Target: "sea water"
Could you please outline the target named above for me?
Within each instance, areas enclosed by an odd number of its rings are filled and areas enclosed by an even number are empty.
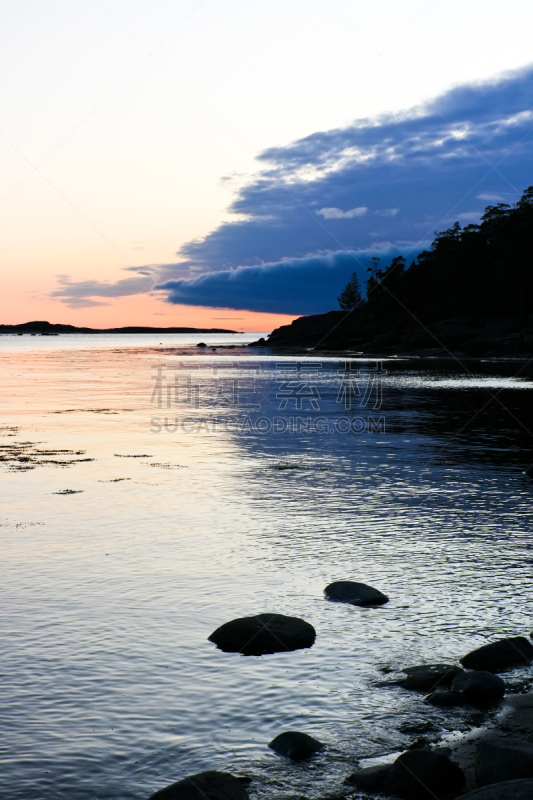
[[[238,337],[197,335],[1,337],[2,398],[0,426],[2,602],[2,738],[0,796],[35,800],[142,800],[158,789],[191,773],[214,768],[252,777],[252,796],[321,796],[341,791],[344,778],[357,766],[391,759],[421,736],[441,741],[486,720],[475,711],[427,707],[420,695],[382,684],[389,672],[417,663],[450,662],[492,638],[528,634],[533,625],[532,573],[533,569],[532,482],[523,472],[532,457],[532,367],[513,361],[366,360],[306,352],[282,355],[242,347],[260,333]],[[312,648],[255,658],[223,653],[206,639],[223,622],[262,611],[299,616],[314,625],[318,636]],[[325,601],[323,587],[342,578],[370,583],[391,597],[386,606],[365,609]],[[326,749],[308,762],[293,765],[267,748],[268,741],[284,730],[302,730],[325,742]],[[508,676],[518,686],[529,677],[526,670]]]

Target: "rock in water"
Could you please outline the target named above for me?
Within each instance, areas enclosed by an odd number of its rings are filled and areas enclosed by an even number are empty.
[[[453,707],[465,705],[465,699],[462,693],[463,692],[447,690],[441,690],[430,693],[425,699],[425,702],[434,706],[441,707]]]
[[[441,664],[435,664],[431,665],[423,665],[404,668],[400,671],[408,677],[399,681],[396,683],[404,688],[417,691],[428,692],[438,689],[449,688],[454,678],[463,673],[462,669],[453,665]]]
[[[410,800],[432,800],[443,797],[452,792],[461,790],[465,785],[465,777],[461,769],[449,759],[446,755],[422,749],[407,751],[398,757],[394,763],[384,782],[384,792]]]
[[[461,800],[531,800],[533,797],[533,780],[514,780],[499,783],[495,785],[485,787],[474,791],[462,796]]]
[[[386,778],[392,768],[392,764],[385,764],[361,769],[356,771],[347,777],[345,782],[349,783],[366,792],[375,793],[380,792],[383,787]]]
[[[309,757],[324,748],[324,744],[310,736],[304,733],[290,731],[279,734],[267,746],[277,753],[294,761],[300,761]]]
[[[482,671],[475,671],[471,672],[465,672],[457,676],[452,682],[452,690],[461,692],[467,703],[477,707],[484,707],[497,703],[503,698],[505,691],[505,684],[502,679],[490,672]]]
[[[216,771],[206,771],[185,778],[154,793],[148,800],[248,800],[248,794],[241,780],[228,773]]]
[[[476,750],[475,771],[477,783],[483,786],[499,782],[520,779],[533,779],[533,744],[514,738],[487,740],[479,743]]]
[[[503,639],[490,643],[470,652],[460,659],[461,664],[468,669],[481,670],[498,673],[514,667],[528,665],[533,659],[533,645],[524,637],[512,637]]]
[[[364,584],[351,581],[338,581],[330,584],[324,590],[327,599],[334,601],[341,602],[363,607],[368,606],[382,605],[390,599],[377,589]]]
[[[316,637],[316,632],[312,625],[299,618],[270,613],[265,613],[254,616],[241,618],[229,621],[218,628],[207,638],[225,652],[239,652],[245,655],[261,655],[294,650],[311,647]]]
[[[525,473],[527,476],[533,478],[533,464],[526,468]]]

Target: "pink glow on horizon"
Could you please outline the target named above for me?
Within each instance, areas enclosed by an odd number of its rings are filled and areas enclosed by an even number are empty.
[[[131,298],[126,297],[106,300],[105,304],[83,308],[70,308],[59,301],[40,293],[35,293],[30,297],[25,293],[12,293],[8,302],[6,294],[0,304],[0,324],[20,324],[26,322],[39,320],[57,324],[71,324],[79,327],[108,328],[131,326],[217,328],[246,332],[269,332],[281,325],[290,324],[296,316],[225,309],[171,305],[148,295],[141,295]]]

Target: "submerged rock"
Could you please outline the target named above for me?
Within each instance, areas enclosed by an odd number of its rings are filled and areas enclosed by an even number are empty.
[[[304,733],[293,731],[290,731],[279,734],[267,746],[277,753],[294,761],[299,761],[308,758],[324,748],[324,744],[316,739]]]
[[[396,682],[396,683],[404,688],[417,691],[428,692],[438,688],[449,688],[455,677],[463,673],[462,669],[453,665],[441,664],[433,664],[408,667],[401,670],[407,677]]]
[[[312,646],[316,637],[316,632],[312,625],[299,618],[270,613],[265,613],[254,616],[235,619],[220,626],[207,638],[225,652],[239,652],[245,655],[259,655],[295,650]]]
[[[481,788],[462,796],[461,800],[531,800],[533,797],[533,780],[512,780]]]
[[[431,693],[425,698],[425,702],[434,706],[443,707],[453,707],[465,705],[465,698],[462,692],[450,690],[440,690]]]
[[[475,769],[476,779],[480,786],[519,779],[533,779],[533,744],[520,739],[506,738],[507,739],[489,740],[483,741],[478,744],[476,751]]]
[[[502,679],[490,672],[482,671],[475,671],[471,672],[465,672],[457,676],[452,682],[452,690],[461,692],[468,704],[478,707],[484,707],[497,703],[503,698],[505,691],[505,684]]]
[[[444,754],[421,749],[408,751],[399,756],[394,763],[384,782],[384,792],[409,800],[433,800],[442,798],[452,792],[461,790],[465,785],[465,777],[461,769]]]
[[[345,782],[351,784],[364,791],[372,793],[380,792],[389,773],[392,768],[392,764],[384,764],[361,769],[357,770],[346,778]]]
[[[244,786],[244,782],[228,773],[212,770],[189,776],[158,791],[151,795],[149,800],[248,800],[248,794]]]
[[[330,584],[324,590],[327,599],[338,602],[342,602],[362,607],[369,606],[382,605],[388,602],[389,598],[377,589],[364,584],[351,581],[338,581]]]
[[[460,659],[461,664],[468,669],[481,670],[497,673],[505,671],[511,668],[529,664],[533,659],[533,646],[527,638],[519,636],[502,639],[488,644],[470,652]]]

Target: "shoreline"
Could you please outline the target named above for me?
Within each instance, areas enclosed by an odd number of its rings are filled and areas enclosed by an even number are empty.
[[[475,758],[477,745],[482,741],[510,738],[518,739],[525,741],[533,732],[533,691],[523,694],[512,694],[505,696],[500,705],[500,711],[496,720],[489,727],[476,728],[464,735],[459,741],[445,745],[450,748],[452,761],[458,765],[464,772],[467,782],[466,787],[469,792],[478,788],[475,779]]]

